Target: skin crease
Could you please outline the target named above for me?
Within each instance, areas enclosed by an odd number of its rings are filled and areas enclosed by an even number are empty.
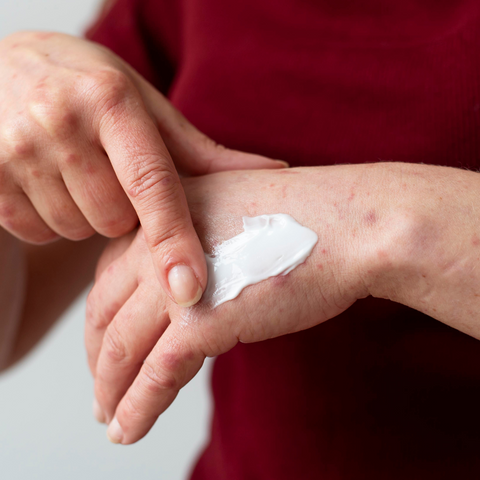
[[[275,172],[229,172],[183,182],[193,221],[206,252],[211,252],[213,246],[242,232],[242,215],[254,216],[266,213],[288,213],[300,223],[317,232],[319,241],[307,261],[285,277],[276,277],[245,289],[238,298],[212,310],[201,304],[182,310],[164,296],[156,285],[154,273],[141,229],[127,248],[125,241],[120,249],[114,240],[108,247],[97,271],[97,279],[88,299],[86,331],[86,343],[90,367],[95,379],[95,395],[109,423],[115,416],[124,433],[120,443],[130,444],[143,437],[185,384],[197,373],[205,357],[218,355],[229,350],[238,342],[255,342],[308,328],[338,315],[358,299],[371,295],[404,303],[470,335],[480,338],[480,267],[480,227],[475,207],[480,189],[479,174],[450,168],[407,164],[373,164],[293,169]]]
[[[189,265],[193,272],[193,283],[204,289],[207,279],[206,264],[197,235],[191,223],[187,204],[177,171],[185,175],[199,175],[231,169],[282,168],[282,163],[264,157],[230,150],[216,144],[191,125],[170,103],[166,98],[128,65],[106,48],[89,41],[58,33],[21,32],[0,40],[0,226],[19,238],[30,243],[43,244],[62,237],[73,240],[85,239],[97,232],[108,237],[117,237],[132,231],[141,220],[163,289],[172,295],[166,275],[176,265]]]

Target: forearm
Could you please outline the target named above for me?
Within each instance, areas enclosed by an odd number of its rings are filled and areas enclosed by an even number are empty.
[[[106,242],[105,238],[97,236],[81,242],[74,242],[62,240],[43,246],[29,245],[18,241],[4,231],[0,231],[0,264],[2,268],[0,274],[0,372],[23,357],[34,347],[71,303],[93,278],[97,258]]]
[[[385,210],[384,227],[376,250],[375,267],[366,277],[370,293],[374,296],[385,298],[407,305],[468,334],[480,339],[480,224],[478,204],[480,196],[480,174],[459,169],[422,165],[396,164],[378,165],[385,170],[388,189],[383,188]]]
[[[25,265],[24,256],[20,242],[4,230],[0,228],[0,265],[1,269],[0,280],[0,370],[4,369],[13,350],[15,336],[20,325],[25,287]]]

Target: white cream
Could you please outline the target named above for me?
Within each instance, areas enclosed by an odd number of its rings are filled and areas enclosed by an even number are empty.
[[[243,217],[243,224],[244,232],[222,243],[215,248],[212,255],[206,255],[209,281],[203,297],[206,302],[210,302],[214,308],[223,303],[236,298],[246,286],[255,284],[273,276],[286,275],[307,259],[318,240],[317,234],[311,230],[299,224],[289,214],[275,214],[253,217]]]

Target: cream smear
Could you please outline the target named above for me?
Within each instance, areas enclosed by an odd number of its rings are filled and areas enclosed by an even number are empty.
[[[212,255],[206,255],[208,270],[208,283],[203,297],[205,301],[211,303],[213,308],[237,297],[246,286],[255,284],[274,276],[286,275],[307,259],[318,240],[317,234],[308,228],[301,225],[288,214],[273,214],[254,217],[243,217],[243,224],[244,232],[222,243],[215,248]]]

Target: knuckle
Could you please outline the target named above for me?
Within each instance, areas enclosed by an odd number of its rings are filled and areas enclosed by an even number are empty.
[[[24,206],[19,206],[15,196],[4,196],[0,198],[0,225],[11,232],[20,239],[29,243],[41,245],[49,243],[58,238],[58,235],[44,224],[35,220],[21,220],[30,215]]]
[[[109,217],[98,222],[97,229],[101,234],[107,237],[112,238],[120,237],[129,233],[134,230],[138,223],[138,218],[133,208],[126,212],[112,217]]]
[[[169,168],[166,168],[159,164],[159,156],[151,154],[137,157],[127,173],[127,192],[130,197],[137,200],[150,200],[153,196],[157,200],[163,203],[168,202],[175,198],[181,185],[177,174]]]
[[[51,224],[53,224],[55,228],[63,237],[76,241],[85,239],[92,235],[95,231],[86,222],[83,218],[79,218],[73,211],[65,206],[61,207],[59,206],[63,202],[59,202],[59,205],[55,205],[51,205],[49,209],[48,214]]]
[[[127,74],[113,67],[108,67],[97,70],[89,75],[86,80],[88,84],[87,88],[90,92],[92,100],[101,107],[101,110],[105,113],[116,107],[130,97],[134,91],[133,85]]]
[[[170,390],[177,391],[179,390],[180,386],[178,381],[172,373],[162,372],[159,368],[155,368],[147,360],[142,367],[142,382],[146,391],[154,395],[163,393]]]
[[[89,327],[95,331],[103,331],[107,327],[110,322],[111,315],[113,312],[109,311],[109,307],[100,301],[98,292],[99,288],[98,286],[94,286],[87,297],[86,312],[86,322]]]
[[[134,423],[137,421],[141,421],[145,416],[142,412],[140,408],[137,404],[138,403],[134,396],[127,394],[124,398],[117,412],[117,417],[121,417],[129,420],[124,424],[130,423]]]
[[[126,344],[125,340],[123,336],[120,332],[115,322],[111,322],[105,333],[104,344],[104,350],[106,357],[110,362],[115,363],[128,363],[130,356]]]
[[[36,123],[52,137],[58,140],[65,140],[78,131],[78,118],[75,111],[68,105],[64,93],[60,91],[57,93],[52,93],[47,96],[29,101],[28,111]]]
[[[168,259],[176,257],[174,252],[180,247],[181,239],[185,237],[186,231],[184,224],[176,224],[174,225],[169,225],[168,228],[158,229],[155,231],[145,232],[147,243],[153,251],[160,252],[162,257],[164,258],[167,264],[170,263]]]
[[[9,157],[14,158],[23,158],[31,156],[34,151],[34,147],[33,136],[29,134],[28,122],[24,122],[23,127],[19,124],[7,125],[2,128],[1,133],[1,140],[3,148]]]

